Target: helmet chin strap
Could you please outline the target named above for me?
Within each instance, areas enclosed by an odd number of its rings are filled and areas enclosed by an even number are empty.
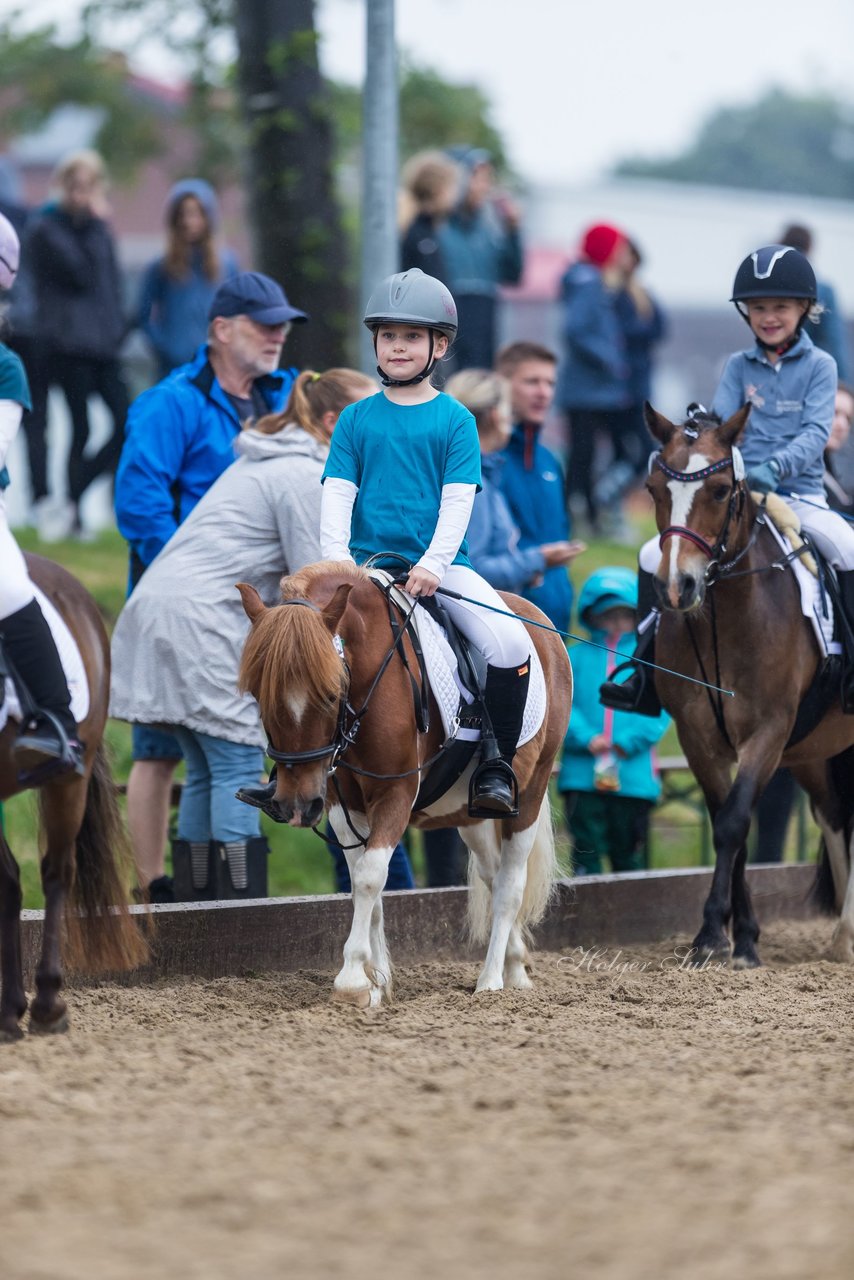
[[[378,364],[377,372],[383,385],[387,386],[404,387],[419,384],[430,376],[437,362],[434,358],[434,330],[429,329],[429,349],[427,362],[421,373],[405,380],[391,378]],[[377,353],[377,330],[374,330],[374,346],[375,356]]]

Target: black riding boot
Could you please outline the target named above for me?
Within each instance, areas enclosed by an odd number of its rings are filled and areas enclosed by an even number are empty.
[[[276,778],[276,766],[274,765],[271,771],[269,780],[266,785],[258,787],[242,787],[234,794],[237,799],[260,810],[273,820],[279,822],[283,821],[281,814],[272,805],[277,787]]]
[[[189,841],[173,838],[172,845],[173,879],[173,900],[177,902],[207,901],[216,900],[216,889],[215,848],[212,841]]]
[[[265,837],[255,837],[250,839],[230,842],[213,842],[215,872],[216,876],[216,898],[222,900],[263,898],[268,896],[268,866],[269,844]]]
[[[83,747],[78,738],[78,728],[70,710],[70,697],[66,679],[51,631],[37,601],[33,601],[0,622],[0,631],[7,660],[13,669],[13,678],[23,686],[19,691],[25,718],[12,749],[18,770],[18,780],[23,785],[39,785],[57,775],[73,772],[82,775],[85,771]]]
[[[632,711],[645,716],[657,717],[662,710],[655,686],[654,673],[649,667],[640,665],[630,659],[616,668],[609,679],[600,686],[599,699],[602,705],[615,710]],[[639,568],[638,579],[638,622],[642,621],[655,606],[656,600],[652,574]],[[636,633],[635,656],[647,662],[655,661],[655,645],[656,620],[652,620],[641,634]],[[633,667],[632,673],[625,681],[619,682],[614,679],[617,672]]]
[[[854,714],[854,570],[841,571],[837,570],[837,577],[844,616],[843,623],[840,628],[842,644],[842,709],[845,714]]]
[[[518,813],[518,786],[512,763],[521,729],[530,679],[530,661],[519,668],[499,668],[488,665],[484,693],[484,704],[492,725],[494,739],[484,738],[482,746],[482,760],[471,779],[469,809],[474,816],[506,817]]]

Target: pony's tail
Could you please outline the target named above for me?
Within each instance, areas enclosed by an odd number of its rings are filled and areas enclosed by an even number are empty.
[[[137,919],[127,909],[132,861],[130,843],[121,818],[104,742],[98,747],[88,785],[85,811],[76,843],[76,867],[65,917],[63,958],[70,968],[92,974],[123,971],[137,967],[150,958],[150,948]]]
[[[527,862],[525,887],[517,921],[528,942],[532,928],[541,921],[551,900],[560,872],[554,837],[554,828],[548,794],[546,790],[541,803],[534,840]],[[477,872],[477,860],[469,855],[468,932],[473,942],[482,943],[488,941],[492,920],[492,894]]]

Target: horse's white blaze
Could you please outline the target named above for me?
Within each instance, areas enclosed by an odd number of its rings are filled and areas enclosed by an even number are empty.
[[[702,485],[702,481],[691,482],[669,479],[666,484],[671,496],[671,525],[687,527],[694,500]],[[682,538],[674,534],[671,540],[673,544],[670,551],[669,586],[675,589],[677,576],[677,562]],[[698,452],[691,455],[683,471],[687,473],[701,470],[708,465],[709,459]]]
[[[286,699],[287,707],[296,724],[299,725],[306,710],[308,700],[305,692],[300,690],[293,690],[287,692]]]

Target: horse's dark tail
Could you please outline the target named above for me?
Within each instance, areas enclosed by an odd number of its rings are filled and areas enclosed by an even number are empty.
[[[88,973],[117,972],[137,967],[150,957],[150,947],[140,927],[140,917],[131,915],[128,909],[129,884],[132,861],[130,843],[122,821],[104,742],[98,748],[88,786],[85,811],[76,843],[76,869],[66,913],[63,955],[69,967]]]
[[[850,842],[854,826],[854,747],[850,747],[827,761],[831,785],[838,808],[837,821],[843,830],[846,848],[850,848]],[[838,915],[838,910],[835,885],[825,839],[821,837],[816,873],[810,896],[811,902],[820,913],[830,915]]]

